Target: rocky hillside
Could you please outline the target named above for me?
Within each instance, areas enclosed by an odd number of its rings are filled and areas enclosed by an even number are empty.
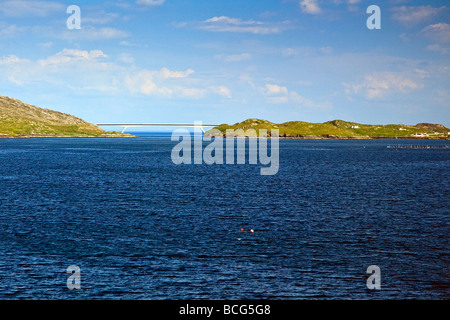
[[[41,108],[28,104],[16,99],[0,95],[0,136],[16,136],[20,135],[41,136],[52,135],[59,136],[94,136],[106,134],[104,130],[77,117],[67,114],[47,109]]]

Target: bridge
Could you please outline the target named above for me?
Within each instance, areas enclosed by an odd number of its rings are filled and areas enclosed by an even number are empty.
[[[127,128],[138,127],[187,127],[200,128],[204,134],[205,132],[204,127],[214,127],[219,125],[217,124],[204,124],[201,122],[197,122],[197,121],[193,123],[195,124],[189,123],[105,123],[95,124],[98,126],[114,126],[123,127],[122,133],[124,133]]]

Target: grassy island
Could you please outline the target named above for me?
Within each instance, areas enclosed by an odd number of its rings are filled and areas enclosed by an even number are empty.
[[[292,121],[281,123],[273,123],[269,121],[260,119],[249,119],[232,125],[224,124],[220,125],[206,132],[206,136],[211,136],[214,129],[219,130],[225,137],[227,129],[231,129],[235,131],[236,136],[251,136],[253,131],[248,129],[254,129],[259,136],[259,130],[266,129],[269,137],[272,129],[279,129],[279,138],[316,139],[364,139],[397,138],[409,138],[413,139],[417,138],[434,139],[449,139],[449,135],[450,129],[440,124],[422,123],[414,125],[395,124],[379,125],[362,124],[340,120],[335,120],[322,123],[312,123],[300,121]]]

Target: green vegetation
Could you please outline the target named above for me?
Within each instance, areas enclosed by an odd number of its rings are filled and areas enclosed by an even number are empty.
[[[212,129],[206,132],[206,135],[211,135],[213,129],[220,130],[225,136],[227,128],[237,131],[237,136],[242,136],[251,132],[249,129],[255,129],[257,134],[259,134],[259,130],[264,129],[268,130],[268,136],[271,129],[279,129],[279,137],[290,138],[393,138],[397,137],[402,138],[448,138],[449,129],[442,125],[425,123],[414,125],[393,124],[387,125],[373,125],[361,124],[339,120],[335,120],[322,123],[311,123],[300,121],[292,121],[278,124],[259,119],[247,119],[245,121],[231,125],[223,124]]]
[[[0,96],[0,137],[37,136],[111,136],[112,134],[106,132],[102,129],[81,119],[68,114],[63,113],[30,105],[16,99]],[[131,136],[126,134],[115,133],[116,136]]]

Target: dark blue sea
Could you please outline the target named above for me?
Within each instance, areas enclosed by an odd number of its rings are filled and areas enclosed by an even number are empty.
[[[261,165],[174,165],[171,159],[171,151],[175,144],[168,136],[143,135],[137,138],[58,138],[0,139],[0,299],[368,299],[450,299],[449,265],[450,149],[388,149],[388,145],[449,145],[449,141],[409,140],[280,140],[280,164],[278,174],[270,176],[260,176]],[[376,264],[381,270],[381,290],[371,290],[366,287],[367,267]],[[65,271],[71,264],[81,268],[81,289],[69,290],[66,285],[69,274]]]

